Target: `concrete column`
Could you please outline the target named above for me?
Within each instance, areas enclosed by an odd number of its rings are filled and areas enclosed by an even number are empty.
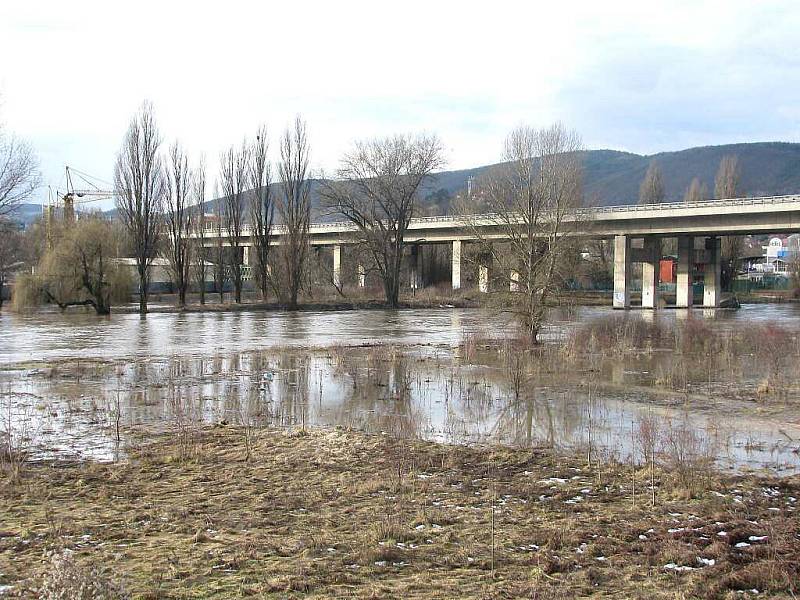
[[[460,289],[461,285],[461,251],[462,243],[459,239],[452,242],[452,259],[451,261],[452,289]]]
[[[420,289],[422,287],[421,266],[420,258],[422,251],[420,244],[415,244],[410,247],[411,252],[410,257],[410,286],[412,290]]]
[[[708,261],[704,267],[704,293],[703,306],[709,308],[716,308],[720,306],[721,286],[721,238],[717,237],[710,237],[706,239],[706,248],[708,256]]]
[[[683,235],[678,237],[678,255],[676,289],[676,307],[681,308],[691,308],[693,303],[693,282],[694,260],[694,236]]]
[[[490,269],[488,264],[483,264],[483,263],[479,265],[478,282],[479,292],[484,293],[489,293],[489,287]]]
[[[619,235],[614,237],[614,282],[613,305],[614,309],[626,309],[630,307],[630,280],[631,264],[630,257],[631,253],[630,240],[629,236]]]
[[[661,254],[661,239],[654,236],[649,236],[644,239],[644,260],[642,264],[642,307],[654,309],[658,308],[659,298],[658,286],[659,282],[659,270]]]
[[[242,264],[246,266],[250,266],[250,246],[243,246],[243,260]]]
[[[341,246],[337,244],[333,246],[333,282],[335,287],[340,288],[341,286]]]
[[[510,292],[518,292],[520,288],[519,283],[520,276],[519,271],[515,270],[511,270],[510,275]]]
[[[364,288],[366,281],[366,273],[365,268],[363,264],[357,264],[358,288]]]

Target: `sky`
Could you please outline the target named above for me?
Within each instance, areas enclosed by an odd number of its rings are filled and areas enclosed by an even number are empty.
[[[446,147],[447,169],[467,168],[500,161],[504,136],[520,123],[542,128],[558,120],[581,133],[586,148],[609,148],[647,154],[696,146],[755,141],[800,141],[800,2],[776,0],[579,2],[445,1],[363,2],[351,0],[258,2],[102,1],[3,0],[0,4],[0,119],[6,131],[28,140],[37,151],[45,185],[32,200],[47,201],[47,185],[62,186],[65,164],[111,183],[115,158],[130,119],[145,100],[153,103],[165,146],[178,139],[193,157],[206,156],[209,181],[215,179],[220,152],[267,124],[274,158],[279,135],[299,113],[308,123],[314,171],[334,172],[340,157],[359,139],[418,132],[436,133]]]

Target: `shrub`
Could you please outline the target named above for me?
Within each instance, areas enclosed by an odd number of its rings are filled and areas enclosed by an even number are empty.
[[[40,600],[120,600],[130,598],[120,583],[112,581],[97,567],[84,568],[76,562],[72,552],[66,550],[61,553],[49,553],[49,568],[39,593]]]

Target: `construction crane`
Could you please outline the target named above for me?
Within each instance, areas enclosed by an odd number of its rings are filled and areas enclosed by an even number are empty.
[[[61,208],[62,220],[67,227],[75,223],[76,215],[75,208],[76,204],[85,204],[115,198],[115,192],[109,189],[103,189],[103,187],[110,188],[110,184],[79,170],[65,166],[65,174],[66,190],[62,191],[57,189],[51,192],[51,200],[45,209],[45,227],[48,246],[52,248],[53,244],[53,224],[55,220],[57,208]],[[83,188],[76,188],[73,179],[73,173]],[[51,201],[55,196],[55,204]]]

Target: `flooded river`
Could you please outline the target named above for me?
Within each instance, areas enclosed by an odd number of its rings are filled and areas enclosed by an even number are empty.
[[[751,410],[762,364],[745,358],[735,391],[711,371],[701,373],[691,365],[676,365],[670,351],[652,352],[643,358],[598,362],[564,377],[552,372],[526,378],[522,385],[496,349],[478,341],[503,339],[515,330],[507,316],[478,308],[429,310],[316,312],[152,313],[145,320],[132,313],[102,318],[86,313],[0,314],[0,436],[11,434],[35,455],[114,459],[125,445],[117,443],[117,425],[123,442],[132,427],[188,427],[201,422],[280,426],[339,426],[454,443],[490,443],[582,449],[592,446],[617,457],[635,456],[642,423],[657,420],[673,441],[679,437],[696,451],[713,454],[724,467],[770,468],[782,472],[800,472],[800,426],[765,410]],[[625,318],[659,322],[664,327],[682,328],[688,319],[699,320],[717,333],[761,322],[800,332],[800,305],[752,305],[737,311],[630,311]],[[560,339],[576,326],[611,317],[610,308],[587,308],[552,312],[545,339]],[[664,373],[686,372],[680,393],[658,387]]]

